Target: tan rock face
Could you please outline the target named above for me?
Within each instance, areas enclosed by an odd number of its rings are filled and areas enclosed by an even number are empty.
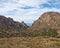
[[[56,28],[60,29],[60,13],[56,12],[47,12],[43,14],[42,14],[40,18],[33,23],[32,28]]]

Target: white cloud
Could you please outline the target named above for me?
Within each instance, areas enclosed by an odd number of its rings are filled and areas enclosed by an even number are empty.
[[[3,7],[0,7],[0,13],[7,13],[5,12],[10,11],[16,8],[16,5],[15,4],[7,3],[2,4],[4,5],[0,5]]]
[[[45,4],[45,3],[50,5],[51,3],[48,2],[48,1],[52,1],[53,2],[53,0],[8,0],[6,1],[6,0],[2,0],[0,1],[0,14],[2,14],[2,15],[6,15],[7,17],[12,17],[14,20],[16,20],[16,21],[25,21],[25,22],[32,22],[37,19],[43,13],[48,11],[57,11],[57,12],[60,12],[60,8],[58,9],[54,7],[53,8],[48,8],[47,6],[46,8],[41,8],[41,6],[42,4]],[[59,5],[60,4],[60,1],[59,0],[58,1],[56,0],[56,2],[54,3],[53,4],[55,5],[55,4],[58,4]],[[34,7],[30,9],[24,9],[24,7],[26,8],[27,7],[29,6],[29,7]],[[23,7],[22,9],[21,7]],[[53,6],[51,5],[51,6]]]

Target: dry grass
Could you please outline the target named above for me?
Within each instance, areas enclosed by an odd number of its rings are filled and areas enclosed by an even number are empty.
[[[10,38],[0,38],[0,48],[60,48],[60,38],[49,38],[37,37],[12,37]]]

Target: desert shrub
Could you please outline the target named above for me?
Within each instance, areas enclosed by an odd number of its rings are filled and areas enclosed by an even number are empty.
[[[48,29],[43,29],[43,31],[41,33],[42,36],[47,36],[56,37],[58,34],[56,29],[50,29],[46,30]]]
[[[56,37],[58,34],[56,29],[49,29],[48,32],[48,36]]]
[[[0,28],[0,33],[3,32],[2,28],[1,30]]]

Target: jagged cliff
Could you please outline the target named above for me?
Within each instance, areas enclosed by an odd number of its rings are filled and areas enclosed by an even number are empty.
[[[0,28],[7,29],[25,29],[29,27],[23,22],[24,23],[22,23],[14,21],[13,19],[9,17],[10,18],[3,17],[5,16],[0,15]]]

